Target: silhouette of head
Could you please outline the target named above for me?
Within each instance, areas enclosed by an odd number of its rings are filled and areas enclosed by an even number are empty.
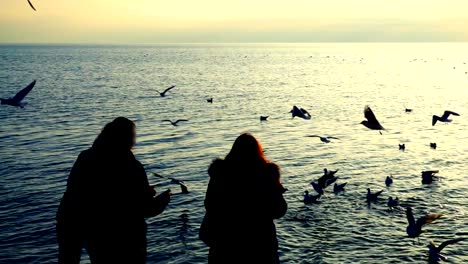
[[[260,144],[255,137],[248,133],[244,133],[238,137],[235,141],[231,150],[226,157],[227,162],[228,161],[254,163],[265,163],[266,161],[265,156],[264,158],[263,150]]]
[[[136,140],[136,128],[134,123],[130,120],[124,117],[118,117],[111,122],[105,125],[101,132],[95,140],[93,144],[93,148],[103,149],[108,150],[118,150],[124,151],[131,150],[135,144]]]

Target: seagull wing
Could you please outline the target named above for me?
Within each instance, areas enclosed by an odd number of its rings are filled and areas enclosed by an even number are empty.
[[[327,138],[331,139],[335,139],[339,140],[339,138],[335,137],[331,137],[331,136]]]
[[[459,238],[446,241],[440,244],[438,248],[437,249],[439,253],[447,246],[451,244],[454,244],[461,241],[468,239],[468,238],[464,237],[460,238]]]
[[[189,120],[184,119],[180,119],[174,122],[174,124],[176,124],[180,122],[186,122]]]
[[[314,182],[311,182],[312,185],[315,191],[319,194],[323,194],[324,192],[322,187],[318,184]]]
[[[163,176],[157,173],[153,172],[152,171],[152,175],[160,178],[165,178]]]
[[[19,102],[25,98],[26,96],[32,89],[35,85],[36,83],[35,79],[34,81],[17,93],[12,99],[13,100],[17,102]]]
[[[164,94],[174,88],[175,88],[175,85],[174,85],[172,86],[171,86],[165,89],[162,93],[163,94]]]
[[[411,207],[407,207],[406,212],[407,219],[410,226],[413,225],[415,225],[415,219],[413,214],[412,211]]]
[[[374,195],[376,198],[380,195],[382,194],[383,190],[382,190],[380,191],[379,191],[375,193],[374,194]]]
[[[451,115],[457,116],[461,116],[459,114],[451,111],[445,111],[442,117],[442,119],[446,119],[447,118]]]
[[[369,121],[369,122],[382,127],[378,120],[377,119],[373,112],[369,106],[365,106],[364,113],[365,118]]]
[[[28,2],[31,8],[35,11],[36,11],[35,7],[33,5],[30,1],[31,0],[28,0]]]
[[[309,135],[305,137],[313,137],[322,138],[320,136],[316,135]]]
[[[436,121],[440,120],[440,117],[435,115],[433,115],[432,120],[432,126],[433,126],[438,122]]]
[[[417,226],[421,227],[427,224],[429,224],[442,217],[442,214],[431,214],[424,216],[418,219],[416,223]]]

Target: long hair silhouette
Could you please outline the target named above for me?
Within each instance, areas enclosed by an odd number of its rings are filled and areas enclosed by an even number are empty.
[[[259,165],[268,163],[268,160],[265,158],[262,147],[258,140],[255,137],[248,133],[244,133],[237,138],[234,143],[231,150],[226,157],[225,160],[229,162],[238,163],[246,163],[250,165]]]
[[[126,151],[131,149],[135,144],[135,124],[130,120],[124,117],[118,117],[111,122],[105,125],[100,134],[98,135],[93,144],[93,148],[100,150],[117,150]]]

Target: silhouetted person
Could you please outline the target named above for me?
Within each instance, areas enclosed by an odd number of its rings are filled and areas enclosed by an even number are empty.
[[[146,227],[145,218],[155,216],[163,212],[170,199],[170,192],[167,191],[156,197],[154,189],[150,186],[143,166],[135,158],[131,151],[135,143],[135,124],[122,116],[107,124],[94,142],[91,148],[82,152],[77,159],[68,178],[66,190],[61,201],[57,214],[57,235],[59,246],[59,263],[80,263],[81,248],[86,248],[92,263],[145,263],[146,253]]]
[[[241,134],[236,140],[230,152],[225,159],[215,159],[209,169],[210,180],[207,191],[205,201],[206,215],[200,231],[200,238],[210,247],[209,256],[209,263],[279,263],[276,230],[273,219],[281,218],[286,213],[287,205],[283,197],[284,189],[280,181],[279,167],[265,159],[262,148],[258,141],[251,134]]]

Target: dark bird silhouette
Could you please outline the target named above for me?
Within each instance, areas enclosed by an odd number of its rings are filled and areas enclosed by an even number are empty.
[[[323,189],[318,183],[312,182],[311,181],[311,185],[312,185],[314,190],[319,194],[322,195],[324,194],[324,190]]]
[[[367,202],[374,202],[378,200],[379,195],[381,195],[383,191],[383,190],[373,193],[372,193],[370,188],[367,188]]]
[[[22,101],[33,88],[35,86],[36,82],[35,80],[27,86],[21,90],[13,97],[6,99],[4,99],[0,98],[0,104],[4,104],[17,107],[24,108],[24,106],[28,103]]]
[[[267,120],[269,116],[260,116],[260,121],[267,121]]]
[[[174,122],[170,120],[166,119],[167,120],[162,120],[162,122],[169,122],[174,126],[178,126],[178,123],[181,122],[186,122],[190,120],[182,119],[177,120]]]
[[[406,229],[408,237],[413,238],[418,238],[418,243],[419,241],[419,237],[422,232],[422,227],[427,224],[429,224],[442,217],[442,214],[429,214],[419,218],[416,222],[411,207],[407,207],[406,212],[408,223],[407,229]]]
[[[387,176],[385,180],[385,183],[388,188],[393,182],[393,177],[391,176]]]
[[[213,103],[213,98],[210,98],[208,99],[207,100],[208,103]]]
[[[459,114],[451,111],[445,111],[443,115],[440,117],[436,115],[433,115],[432,122],[432,126],[434,126],[437,122],[437,121],[446,123],[451,122],[453,121],[450,119],[449,118],[450,115],[459,116],[460,116]]]
[[[361,124],[368,128],[372,130],[380,130],[378,131],[385,130],[385,129],[379,122],[375,116],[373,112],[369,106],[366,106],[364,110],[364,115],[367,120],[362,121]]]
[[[428,171],[422,171],[422,183],[425,184],[431,184],[434,180],[438,180],[438,177],[434,175],[440,171],[436,170],[430,170]]]
[[[405,149],[405,144],[399,144],[399,150],[404,151]]]
[[[408,113],[412,112],[414,110],[407,108],[405,108],[405,112]]]
[[[310,195],[308,191],[306,190],[304,193],[304,198],[303,200],[304,204],[308,204],[315,203],[320,199],[321,195],[321,194],[314,195]]]
[[[174,84],[173,86],[171,86],[166,89],[162,92],[157,91],[160,95],[161,97],[165,97],[167,92],[176,87],[175,86]]]
[[[328,176],[326,177],[331,178],[340,170],[338,169],[333,171],[333,170],[330,171],[326,168],[324,168],[324,176]]]
[[[430,143],[430,147],[433,149],[436,149],[437,148],[437,144],[435,143]]]
[[[35,11],[36,11],[35,7],[33,5],[30,1],[31,0],[28,0],[28,2],[31,8]]]
[[[332,141],[329,139],[335,139],[339,140],[339,138],[334,137],[330,136],[326,137],[324,135],[324,137],[316,135],[310,135],[305,137],[314,137],[319,138],[322,142],[326,143],[330,143]]]
[[[387,205],[390,209],[394,209],[393,208],[398,206],[399,204],[399,200],[397,196],[394,200],[392,197],[389,197],[388,200]]]
[[[307,120],[311,119],[311,116],[305,109],[301,108],[296,107],[298,106],[293,106],[293,109],[289,112],[292,114],[292,118],[297,117],[299,117]]]
[[[445,247],[449,245],[454,244],[467,239],[466,237],[462,237],[464,238],[459,238],[446,241],[437,246],[432,240],[428,246],[429,250],[428,252],[429,260],[432,263],[437,263],[442,260],[442,261],[446,261],[447,257],[441,254],[441,252]]]
[[[184,182],[184,181],[173,178],[169,178],[173,184],[178,184],[181,188],[181,192],[184,194],[188,194],[189,192],[187,187]]]
[[[334,186],[333,190],[335,194],[346,190],[343,188],[348,184],[346,183],[339,184],[335,183]]]

